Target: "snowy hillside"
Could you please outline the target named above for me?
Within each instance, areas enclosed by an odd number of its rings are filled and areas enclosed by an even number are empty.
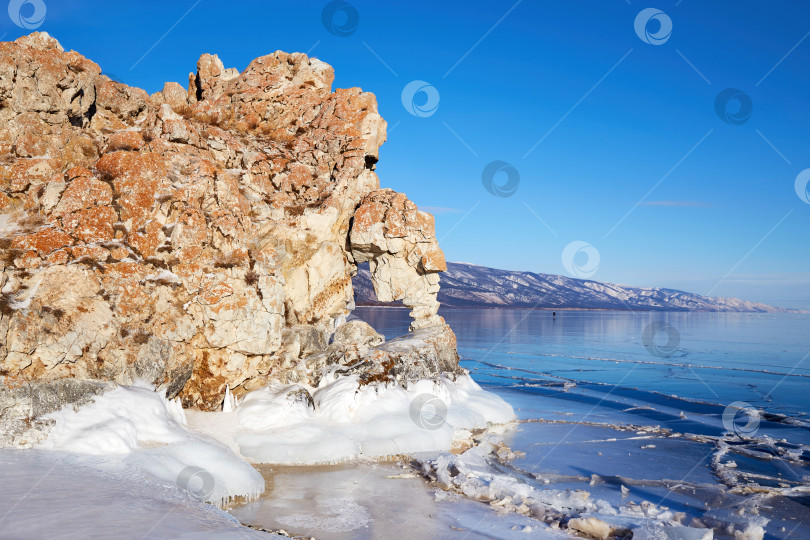
[[[465,263],[448,263],[448,270],[441,275],[441,289],[437,298],[443,306],[466,307],[555,308],[559,309],[660,310],[756,312],[788,312],[789,310],[733,298],[709,297],[672,289],[631,287],[554,275],[502,270]],[[362,265],[353,281],[357,305],[377,304],[367,265]]]

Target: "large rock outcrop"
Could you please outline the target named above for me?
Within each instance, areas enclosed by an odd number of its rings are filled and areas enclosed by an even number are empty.
[[[180,395],[185,406],[219,407],[227,385],[238,393],[258,388],[271,380],[317,382],[319,361],[305,360],[324,351],[354,305],[351,281],[359,262],[370,261],[378,295],[385,300],[401,300],[412,309],[413,327],[430,333],[443,347],[436,369],[453,368],[455,339],[437,314],[438,273],[446,267],[436,240],[432,219],[401,194],[381,189],[374,168],[387,131],[373,95],[357,88],[332,90],[333,70],[327,64],[304,55],[278,52],[255,59],[242,73],[225,67],[216,56],[202,55],[186,89],[172,82],[153,95],[109,79],[95,63],[73,51],[67,52],[48,34],[37,33],[0,45],[0,378],[8,389],[68,379],[125,383],[142,380],[164,387],[170,397]]]

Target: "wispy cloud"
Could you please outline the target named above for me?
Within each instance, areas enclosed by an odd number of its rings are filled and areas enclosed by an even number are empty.
[[[645,206],[668,207],[707,207],[711,206],[709,203],[701,201],[684,201],[664,200],[659,201],[646,201],[641,204]]]
[[[462,210],[455,208],[437,206],[420,206],[419,209],[426,212],[433,214],[445,214],[458,213]]]

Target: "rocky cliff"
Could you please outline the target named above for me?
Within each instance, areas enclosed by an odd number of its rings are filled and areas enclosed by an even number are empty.
[[[329,65],[304,55],[278,52],[255,59],[243,72],[225,68],[217,56],[202,55],[186,89],[172,82],[153,95],[107,78],[98,65],[74,51],[67,52],[48,34],[37,33],[0,45],[0,376],[5,415],[30,407],[26,422],[62,403],[99,391],[99,380],[128,384],[141,379],[181,398],[184,405],[212,409],[220,406],[227,386],[239,394],[275,380],[317,383],[320,369],[331,363],[364,370],[376,381],[458,370],[454,335],[437,314],[438,273],[446,267],[436,240],[432,215],[420,211],[402,194],[380,188],[374,169],[387,132],[374,96],[357,88],[332,90],[333,70]],[[339,333],[354,303],[351,279],[359,262],[369,261],[377,296],[410,306],[418,344],[413,347],[384,347],[371,329],[356,321]],[[426,367],[417,360],[426,356],[435,360]]]

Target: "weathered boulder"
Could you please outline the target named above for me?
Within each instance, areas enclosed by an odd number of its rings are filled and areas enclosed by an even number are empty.
[[[367,323],[359,319],[355,319],[345,323],[338,328],[334,334],[332,343],[342,345],[348,345],[360,347],[367,347],[376,346],[381,344],[386,340],[383,336],[375,331],[373,327]]]
[[[459,367],[456,338],[449,326],[445,324],[426,326],[407,335],[394,339],[371,349],[360,357],[360,361],[350,366],[344,373],[359,375],[361,382],[367,383],[376,382],[395,382],[405,387],[411,382],[434,377],[439,373],[452,376],[465,372]]]
[[[387,341],[365,322],[355,320],[347,323],[336,332],[332,342],[324,351],[309,355],[303,361],[306,370],[321,375],[358,375],[361,384],[382,383],[393,383],[406,387],[412,382],[433,378],[440,374],[453,377],[465,371],[457,365],[459,360],[455,334],[447,324],[430,325],[411,332],[407,335]],[[310,381],[315,385],[321,381],[318,377]]]
[[[401,300],[412,309],[413,328],[442,327],[435,295],[445,259],[435,239],[433,219],[400,194],[380,188],[374,169],[387,131],[373,95],[357,88],[332,90],[333,68],[307,55],[278,52],[255,59],[242,73],[225,67],[215,55],[202,55],[186,89],[172,82],[153,95],[102,76],[99,66],[42,32],[0,44],[0,380],[6,389],[71,380],[110,381],[126,384],[141,380],[165,389],[169,398],[179,396],[184,405],[210,409],[220,406],[227,386],[238,395],[271,382],[315,382],[320,375],[315,368],[334,363],[335,348],[357,359],[381,344],[376,333],[354,322],[343,324],[354,304],[351,280],[359,262],[370,261],[380,299]],[[424,371],[454,369],[450,349]],[[306,360],[324,354],[333,359],[319,363]]]

